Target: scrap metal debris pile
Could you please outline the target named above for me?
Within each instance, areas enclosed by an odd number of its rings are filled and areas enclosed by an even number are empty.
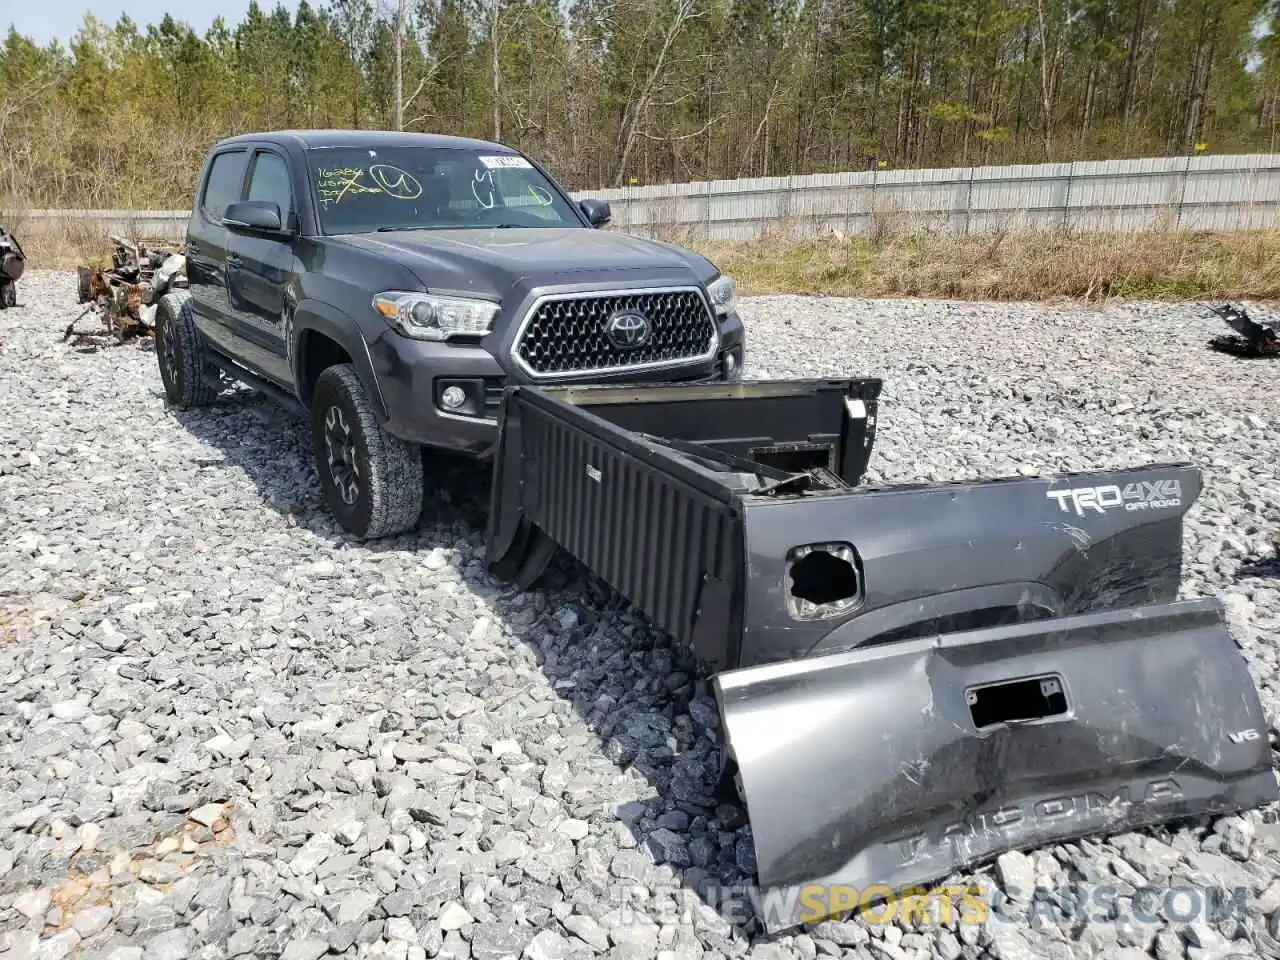
[[[1222,352],[1245,357],[1280,356],[1280,321],[1259,322],[1251,318],[1243,307],[1232,304],[1209,308],[1210,312],[1224,320],[1237,334],[1226,334],[1213,338],[1209,344],[1212,348]]]
[[[63,341],[76,337],[77,343],[98,346],[102,340],[122,343],[137,337],[151,337],[154,330],[156,303],[170,288],[186,286],[185,257],[175,247],[163,248],[149,247],[140,242],[134,243],[114,235],[110,238],[114,246],[111,268],[97,268],[82,266],[78,269],[78,301],[89,306],[66,328]],[[90,314],[97,314],[102,328],[92,331],[76,330],[77,323]]]
[[[16,305],[16,283],[23,275],[26,257],[16,238],[0,227],[0,309],[5,309]]]

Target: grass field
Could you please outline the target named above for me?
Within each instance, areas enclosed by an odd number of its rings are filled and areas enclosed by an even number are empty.
[[[891,297],[906,296],[980,300],[1101,300],[1119,298],[1167,300],[1208,299],[1280,300],[1280,230],[1232,233],[1159,233],[1113,235],[1005,234],[965,238],[913,233],[865,238],[828,238],[801,242],[777,236],[739,244],[683,240],[737,278],[741,294],[751,295],[784,293],[835,296]],[[69,269],[81,264],[109,262],[110,242],[96,223],[68,223],[25,234],[13,228],[28,255],[30,268]]]
[[[874,240],[836,238],[802,243],[768,240],[737,244],[693,244],[738,280],[740,292],[747,294],[777,293],[876,297],[909,296],[981,300],[1025,300],[1134,298],[1163,300],[1216,299],[1280,300],[1280,231],[1210,234],[1166,233],[1068,236],[1059,234],[995,236],[963,239],[916,234]]]

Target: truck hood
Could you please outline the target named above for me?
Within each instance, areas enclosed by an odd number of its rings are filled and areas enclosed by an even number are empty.
[[[695,254],[661,243],[627,235],[584,228],[453,229],[449,230],[415,230],[343,236],[334,241],[399,261],[431,289],[467,290],[501,296],[517,285],[540,285],[544,283],[633,282],[638,276],[664,282],[708,282],[714,275],[714,267]]]

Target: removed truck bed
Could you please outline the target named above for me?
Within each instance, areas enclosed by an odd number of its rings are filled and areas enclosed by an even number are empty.
[[[861,485],[874,441],[881,382],[872,378],[631,387],[509,387],[504,393],[489,532],[489,558],[496,572],[524,586],[533,585],[557,549],[568,551],[707,663],[720,711],[725,782],[735,785],[748,811],[762,891],[781,892],[761,922],[769,932],[815,919],[815,903],[846,912],[868,888],[922,885],[1015,848],[1266,804],[1279,797],[1265,720],[1253,682],[1214,599],[1179,600],[1183,517],[1201,491],[1201,473],[1187,462],[1041,477],[879,487]]]

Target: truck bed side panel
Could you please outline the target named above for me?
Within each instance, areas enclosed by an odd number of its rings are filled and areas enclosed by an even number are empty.
[[[1182,519],[1201,491],[1199,470],[1182,463],[1085,474],[872,489],[802,498],[745,498],[747,555],[746,622],[756,630],[742,647],[742,667],[909,636],[921,631],[946,632],[959,613],[987,618],[974,626],[1170,601],[1178,595],[1182,556]],[[788,594],[795,589],[788,557],[798,546],[826,543],[847,543],[856,555],[862,595],[858,606],[841,616],[800,622],[787,613]],[[1090,491],[1079,510],[1073,492]]]

